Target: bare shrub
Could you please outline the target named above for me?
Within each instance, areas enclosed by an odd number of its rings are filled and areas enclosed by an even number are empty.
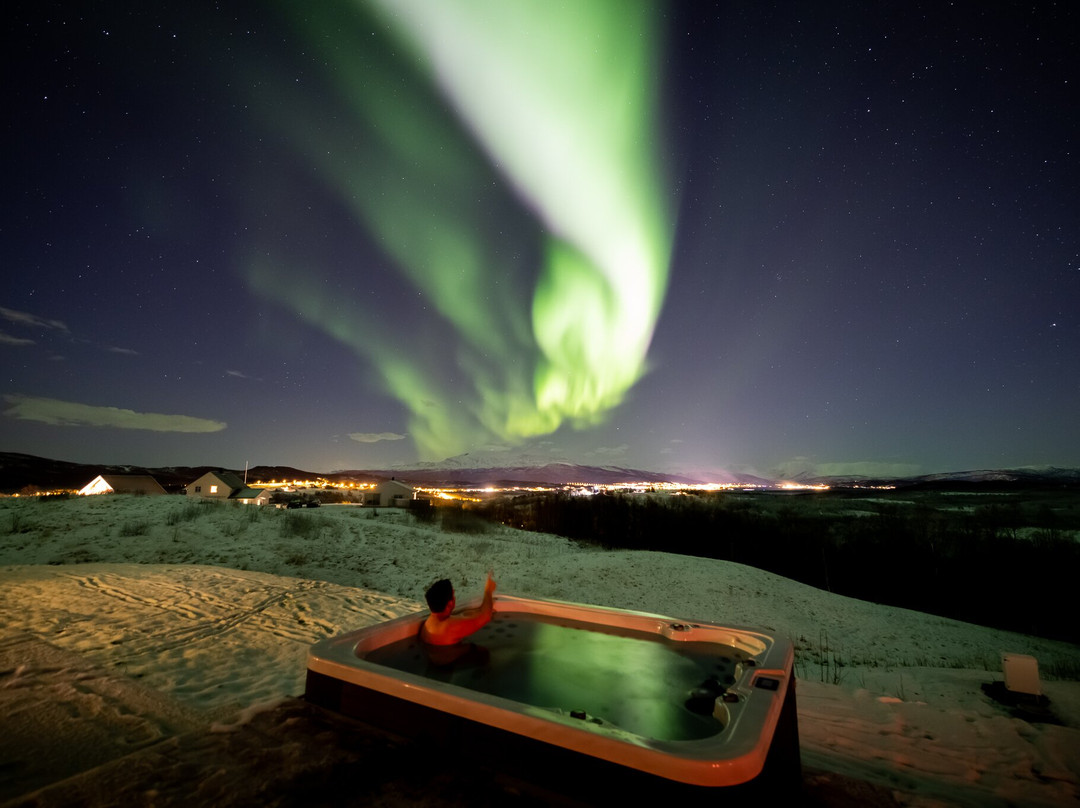
[[[475,513],[461,508],[445,507],[440,509],[442,518],[441,523],[442,530],[449,533],[468,534],[486,534],[492,529],[492,524]]]
[[[331,522],[326,518],[304,513],[291,512],[286,514],[281,523],[280,532],[281,536],[286,538],[295,537],[306,539],[315,539],[319,537],[323,530],[331,528]]]

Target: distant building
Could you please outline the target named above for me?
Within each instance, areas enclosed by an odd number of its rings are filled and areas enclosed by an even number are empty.
[[[271,494],[270,490],[250,488],[246,486],[241,478],[233,472],[222,471],[207,473],[185,487],[186,495],[190,497],[214,499],[232,500],[245,504],[265,505],[269,503]]]
[[[120,493],[154,495],[164,495],[167,491],[150,475],[100,475],[78,491],[78,495],[93,495],[111,493]]]
[[[232,495],[229,499],[234,500],[246,505],[266,505],[270,503],[272,494],[271,489],[243,488]]]
[[[228,499],[236,492],[246,487],[241,479],[235,473],[224,471],[206,473],[196,480],[186,486],[186,495],[190,497]]]
[[[410,501],[416,499],[416,491],[410,486],[393,478],[376,485],[372,490],[364,492],[363,504],[367,506],[382,507],[410,507]]]

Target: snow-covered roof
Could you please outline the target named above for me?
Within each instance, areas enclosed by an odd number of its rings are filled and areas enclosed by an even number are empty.
[[[244,481],[236,474],[231,471],[210,471],[188,484],[188,486],[199,484],[201,485],[206,484],[208,479],[212,478],[233,492],[246,488]]]
[[[269,492],[265,489],[258,489],[246,487],[231,494],[230,499],[256,499],[263,495],[269,496]]]
[[[78,491],[79,495],[90,495],[104,493],[140,493],[152,495],[166,494],[165,490],[151,475],[100,475]]]
[[[388,489],[394,489],[412,494],[414,490],[413,487],[399,480],[392,478],[392,479],[381,482],[375,486],[375,491],[384,492]]]

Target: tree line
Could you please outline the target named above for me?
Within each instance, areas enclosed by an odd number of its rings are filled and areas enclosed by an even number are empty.
[[[1028,507],[1015,503],[967,508],[944,508],[921,502],[874,502],[853,513],[840,499],[731,496],[727,494],[670,497],[602,494],[590,497],[552,494],[494,500],[479,508],[487,518],[524,529],[555,534],[609,548],[662,551],[742,563],[839,594],[1014,631],[1075,642],[1080,639],[1071,593],[1080,572],[1080,544],[1075,537],[1080,515],[1076,508]]]

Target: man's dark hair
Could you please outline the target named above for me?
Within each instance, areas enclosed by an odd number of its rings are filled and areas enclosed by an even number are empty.
[[[453,587],[449,579],[441,579],[430,586],[424,595],[431,611],[435,613],[443,611],[449,603],[454,594]]]

